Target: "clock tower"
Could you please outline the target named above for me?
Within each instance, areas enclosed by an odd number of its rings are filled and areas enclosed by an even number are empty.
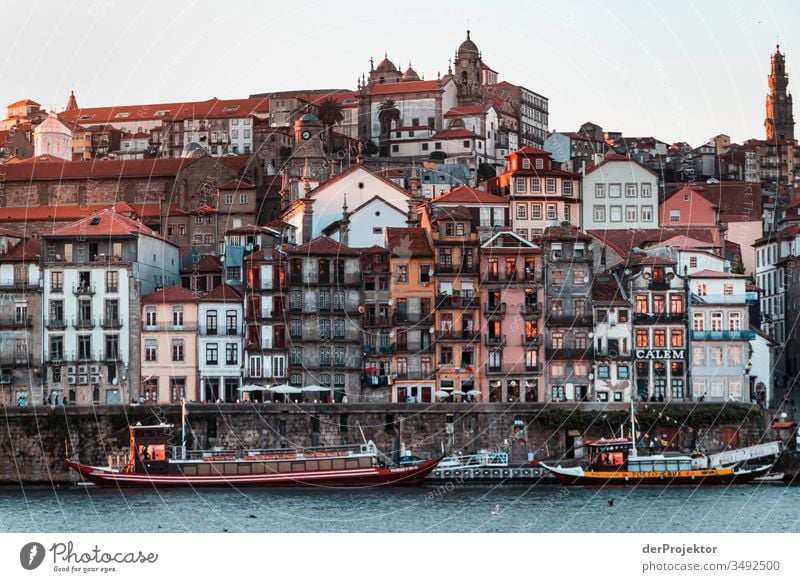
[[[769,86],[770,92],[767,97],[766,104],[766,117],[765,121],[766,137],[768,141],[781,140],[794,140],[794,123],[792,107],[792,97],[788,90],[788,76],[785,69],[785,55],[780,52],[779,45],[771,58],[771,69],[769,79]]]
[[[328,166],[323,140],[325,133],[324,125],[317,116],[309,112],[296,120],[294,124],[294,149],[289,163],[291,176],[299,176],[301,172],[310,172],[313,179],[320,182],[324,182],[330,173]]]

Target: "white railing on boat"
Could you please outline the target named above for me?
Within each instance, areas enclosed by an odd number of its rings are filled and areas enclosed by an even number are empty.
[[[456,468],[479,467],[508,467],[508,454],[504,452],[479,452],[479,453],[463,455],[455,455],[443,458],[438,464],[436,468]]]
[[[238,460],[303,460],[307,458],[316,458],[328,456],[358,456],[366,455],[375,456],[379,453],[375,445],[371,442],[359,445],[326,446],[293,448],[261,449],[228,449],[206,450],[185,450],[185,457],[181,446],[173,446],[171,460],[225,460],[229,461]]]

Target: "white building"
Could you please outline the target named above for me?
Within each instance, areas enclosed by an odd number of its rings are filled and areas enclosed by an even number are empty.
[[[200,381],[200,401],[212,401],[235,402],[240,399],[239,389],[243,372],[243,297],[235,288],[223,284],[202,297],[199,302],[198,366]]]
[[[632,322],[630,301],[622,286],[613,274],[596,274],[593,279],[591,295],[594,320],[594,400],[604,402],[629,402],[634,395],[631,363],[632,349]]]
[[[583,179],[583,195],[582,224],[584,230],[630,229],[635,228],[658,228],[659,222],[658,175],[641,163],[618,154],[608,154],[601,162],[586,169]]]
[[[705,270],[689,275],[690,304],[689,313],[691,357],[691,383],[693,400],[750,402],[755,395],[751,394],[750,377],[750,342],[755,339],[755,333],[750,329],[748,304],[756,300],[755,294],[746,292],[746,276],[709,270]]]
[[[35,157],[46,156],[50,156],[70,161],[72,161],[72,132],[65,124],[61,123],[55,113],[51,112],[45,120],[34,129],[34,153]]]
[[[51,402],[65,399],[80,404],[126,402],[140,392],[140,297],[164,286],[179,284],[179,249],[139,222],[112,210],[104,210],[43,236],[42,260],[44,281],[43,292],[44,330],[43,335],[44,391]]]

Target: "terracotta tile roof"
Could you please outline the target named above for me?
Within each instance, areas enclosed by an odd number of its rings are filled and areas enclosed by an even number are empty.
[[[564,239],[566,238],[578,240],[590,240],[590,237],[575,226],[568,223],[556,226],[548,227],[544,230],[543,238],[548,239]]]
[[[431,139],[445,139],[468,138],[481,138],[478,135],[466,129],[448,129],[437,132],[433,135]]]
[[[462,205],[451,207],[434,206],[431,218],[432,221],[449,220],[467,220],[471,221],[473,219],[473,215],[469,208]]]
[[[93,179],[131,177],[171,177],[177,175],[179,171],[195,162],[199,158],[174,158],[130,160],[110,160],[66,161],[44,156],[36,158],[31,158],[4,167],[6,181],[58,180],[79,179]]]
[[[160,289],[152,293],[146,295],[141,298],[141,303],[194,303],[198,302],[201,296],[189,289],[184,288],[180,285],[176,285],[168,288]]]
[[[267,227],[275,229],[280,230],[294,229],[294,226],[286,222],[279,219],[274,219],[266,224]]]
[[[257,234],[262,233],[269,234],[273,234],[267,227],[263,226],[259,226],[248,224],[240,227],[232,228],[226,230],[224,235],[233,234]]]
[[[58,114],[59,119],[81,124],[113,123],[142,121],[165,120],[238,118],[249,117],[255,115],[269,115],[269,98],[252,98],[223,100],[212,98],[205,101],[118,106],[75,109]],[[156,114],[165,111],[164,115]]]
[[[44,236],[63,237],[79,236],[88,237],[131,236],[142,235],[161,239],[161,237],[142,223],[110,209],[105,209],[72,223],[57,229],[51,234]]]
[[[232,179],[219,187],[219,190],[230,190],[251,189],[255,189],[255,184],[243,180],[237,179]]]
[[[2,227],[0,227],[0,236],[2,236],[22,239],[27,238],[15,231],[10,230]]]
[[[550,156],[550,152],[544,150],[527,145],[513,152],[509,155],[518,154],[525,154],[529,155],[533,154],[540,155],[542,154]]]
[[[92,214],[100,210],[108,208],[109,207],[104,205],[100,206],[92,205],[88,206],[70,205],[63,206],[46,206],[42,207],[38,206],[22,207],[0,207],[0,220],[18,222],[37,221],[48,220],[52,221],[61,220],[76,220]]]
[[[367,88],[368,95],[387,95],[408,93],[441,91],[440,81],[436,80],[428,80],[424,81],[409,81],[392,83],[376,84]]]
[[[480,105],[474,105],[460,106],[454,107],[445,113],[445,117],[452,117],[465,116],[480,115],[484,113],[484,106],[479,104]]]
[[[219,258],[211,255],[203,255],[197,263],[193,263],[190,265],[181,269],[181,272],[185,274],[188,273],[222,273],[223,267]]]
[[[509,200],[483,191],[477,190],[467,185],[462,185],[452,190],[448,193],[434,199],[430,202],[434,205],[441,203],[468,204],[498,204],[507,205]]]
[[[202,302],[208,302],[212,301],[217,302],[236,303],[240,303],[242,299],[242,295],[237,290],[230,286],[223,283],[200,298]]]
[[[713,245],[719,245],[719,237],[717,229],[697,227],[666,227],[657,229],[629,229],[589,230],[588,234],[603,244],[607,245],[619,255],[624,258],[636,247],[643,248],[653,244],[660,244],[667,240],[682,236],[695,241],[699,241]]]
[[[295,96],[296,99],[311,104],[318,105],[324,100],[328,98],[333,98],[337,103],[346,105],[345,101],[357,99],[357,94],[355,91],[345,90],[337,90],[329,92],[299,94]]]
[[[11,104],[6,107],[10,108],[25,105],[40,106],[40,104],[32,100],[28,99],[25,99],[18,101]]]
[[[637,254],[631,255],[628,259],[627,264],[632,265],[673,265],[676,263],[673,259],[656,255]]]
[[[42,251],[42,243],[41,239],[31,239],[29,240],[22,240],[12,247],[4,254],[0,255],[0,262],[28,262],[37,260]]]
[[[360,256],[359,250],[344,246],[325,235],[314,239],[309,242],[289,250],[288,254],[295,256],[299,255],[314,256]]]
[[[416,227],[387,227],[386,232],[387,245],[394,256],[403,258],[418,257],[434,257],[433,252],[430,246],[425,229]]]
[[[617,301],[622,302],[626,302],[625,296],[619,285],[618,281],[613,275],[607,274],[596,274],[593,279],[591,289],[591,296],[593,301],[608,303]]]
[[[642,163],[636,160],[620,154],[612,153],[608,153],[600,163],[587,165],[586,170],[586,175],[596,170],[610,162],[625,162],[637,165],[644,169],[651,174],[657,176],[659,175],[650,168]]]

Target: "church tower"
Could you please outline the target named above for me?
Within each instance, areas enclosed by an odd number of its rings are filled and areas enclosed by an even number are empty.
[[[454,78],[457,85],[457,97],[459,105],[472,105],[481,103],[482,97],[482,71],[483,65],[481,53],[476,45],[470,38],[470,31],[467,29],[467,38],[461,44],[456,52]]]
[[[780,140],[794,140],[794,124],[792,108],[792,95],[787,91],[788,83],[788,76],[785,70],[785,55],[781,53],[778,45],[775,52],[771,57],[771,69],[769,79],[769,93],[766,100],[766,116],[765,123],[767,141]]]

